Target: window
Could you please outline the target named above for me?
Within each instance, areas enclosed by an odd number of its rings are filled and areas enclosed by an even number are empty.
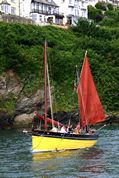
[[[37,14],[32,14],[32,19],[33,21],[37,21]]]
[[[47,11],[47,5],[44,4],[43,10],[45,14]]]
[[[51,7],[49,5],[48,10],[48,14],[51,14]]]
[[[44,22],[47,22],[47,19],[44,15]]]
[[[8,12],[9,14],[9,6],[5,4],[2,4],[1,7],[1,11],[7,14]]]
[[[83,10],[82,13],[82,17],[86,17],[86,10]]]
[[[75,8],[75,16],[77,16],[77,10]]]
[[[36,9],[39,10],[39,3],[36,4]]]
[[[42,15],[39,15],[39,21],[42,22]]]
[[[16,8],[15,7],[11,7],[11,14],[16,15]]]
[[[82,2],[82,7],[84,7],[84,2]]]

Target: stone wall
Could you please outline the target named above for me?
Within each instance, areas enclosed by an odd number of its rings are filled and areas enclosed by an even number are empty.
[[[35,24],[35,22],[31,19],[26,18],[14,15],[2,14],[0,14],[0,21],[1,21],[9,23],[17,23],[30,24]]]

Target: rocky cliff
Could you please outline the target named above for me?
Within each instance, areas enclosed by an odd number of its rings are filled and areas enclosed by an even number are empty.
[[[31,127],[32,119],[34,115],[34,108],[37,108],[38,111],[42,111],[43,109],[43,91],[40,91],[40,97],[39,95],[39,91],[36,92],[36,93],[29,96],[25,94],[23,89],[24,87],[18,76],[16,76],[16,75],[13,71],[9,70],[9,71],[3,73],[0,77],[0,128],[13,127]],[[70,119],[71,123],[79,122],[78,121],[79,116],[77,110],[70,112],[67,113],[62,111],[62,112],[55,113],[54,116],[54,117],[59,119],[57,120],[65,123]],[[119,123],[119,117],[115,116],[113,116],[111,120],[111,123]]]
[[[42,101],[43,100],[39,101],[38,92],[31,96],[32,95],[28,96],[23,92],[23,84],[21,83],[19,78],[13,71],[9,70],[9,71],[3,73],[0,77],[0,126],[1,128],[5,127],[18,126],[28,125],[32,123],[31,122],[33,115],[34,109],[34,105],[35,101],[37,103],[37,107],[41,109],[42,107]],[[42,92],[39,93],[42,94]]]

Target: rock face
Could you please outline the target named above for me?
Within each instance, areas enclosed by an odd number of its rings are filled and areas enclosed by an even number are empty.
[[[21,83],[19,77],[12,71],[10,70],[5,73],[3,73],[0,77],[0,128],[17,126],[19,125],[20,127],[24,125],[29,125],[31,122],[31,115],[34,111],[34,105],[35,101],[37,103],[37,107],[38,109],[42,109],[42,98],[39,102],[39,96],[38,98],[39,91],[34,95],[29,97],[24,95],[22,91],[23,87],[23,84]],[[9,106],[14,100],[14,107]],[[43,93],[44,92],[40,91],[40,94],[43,95]]]
[[[23,86],[21,86],[19,78],[17,77],[15,73],[12,73],[14,72],[10,70],[8,71],[7,72],[2,74],[0,77],[0,98],[3,97],[3,98],[8,97],[8,96],[10,93],[18,95],[17,94],[21,91],[21,87]]]
[[[18,128],[22,127],[20,128],[25,127],[31,127],[33,116],[33,114],[20,114],[19,116],[18,114],[15,118],[14,123],[14,127],[17,128],[18,126]]]

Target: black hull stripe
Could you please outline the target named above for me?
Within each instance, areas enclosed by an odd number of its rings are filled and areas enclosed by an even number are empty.
[[[34,136],[40,136],[54,138],[58,138],[62,139],[60,138],[64,139],[79,140],[97,140],[98,136],[99,135],[79,135],[75,134],[61,133],[51,132],[37,131],[33,131],[32,134]]]

